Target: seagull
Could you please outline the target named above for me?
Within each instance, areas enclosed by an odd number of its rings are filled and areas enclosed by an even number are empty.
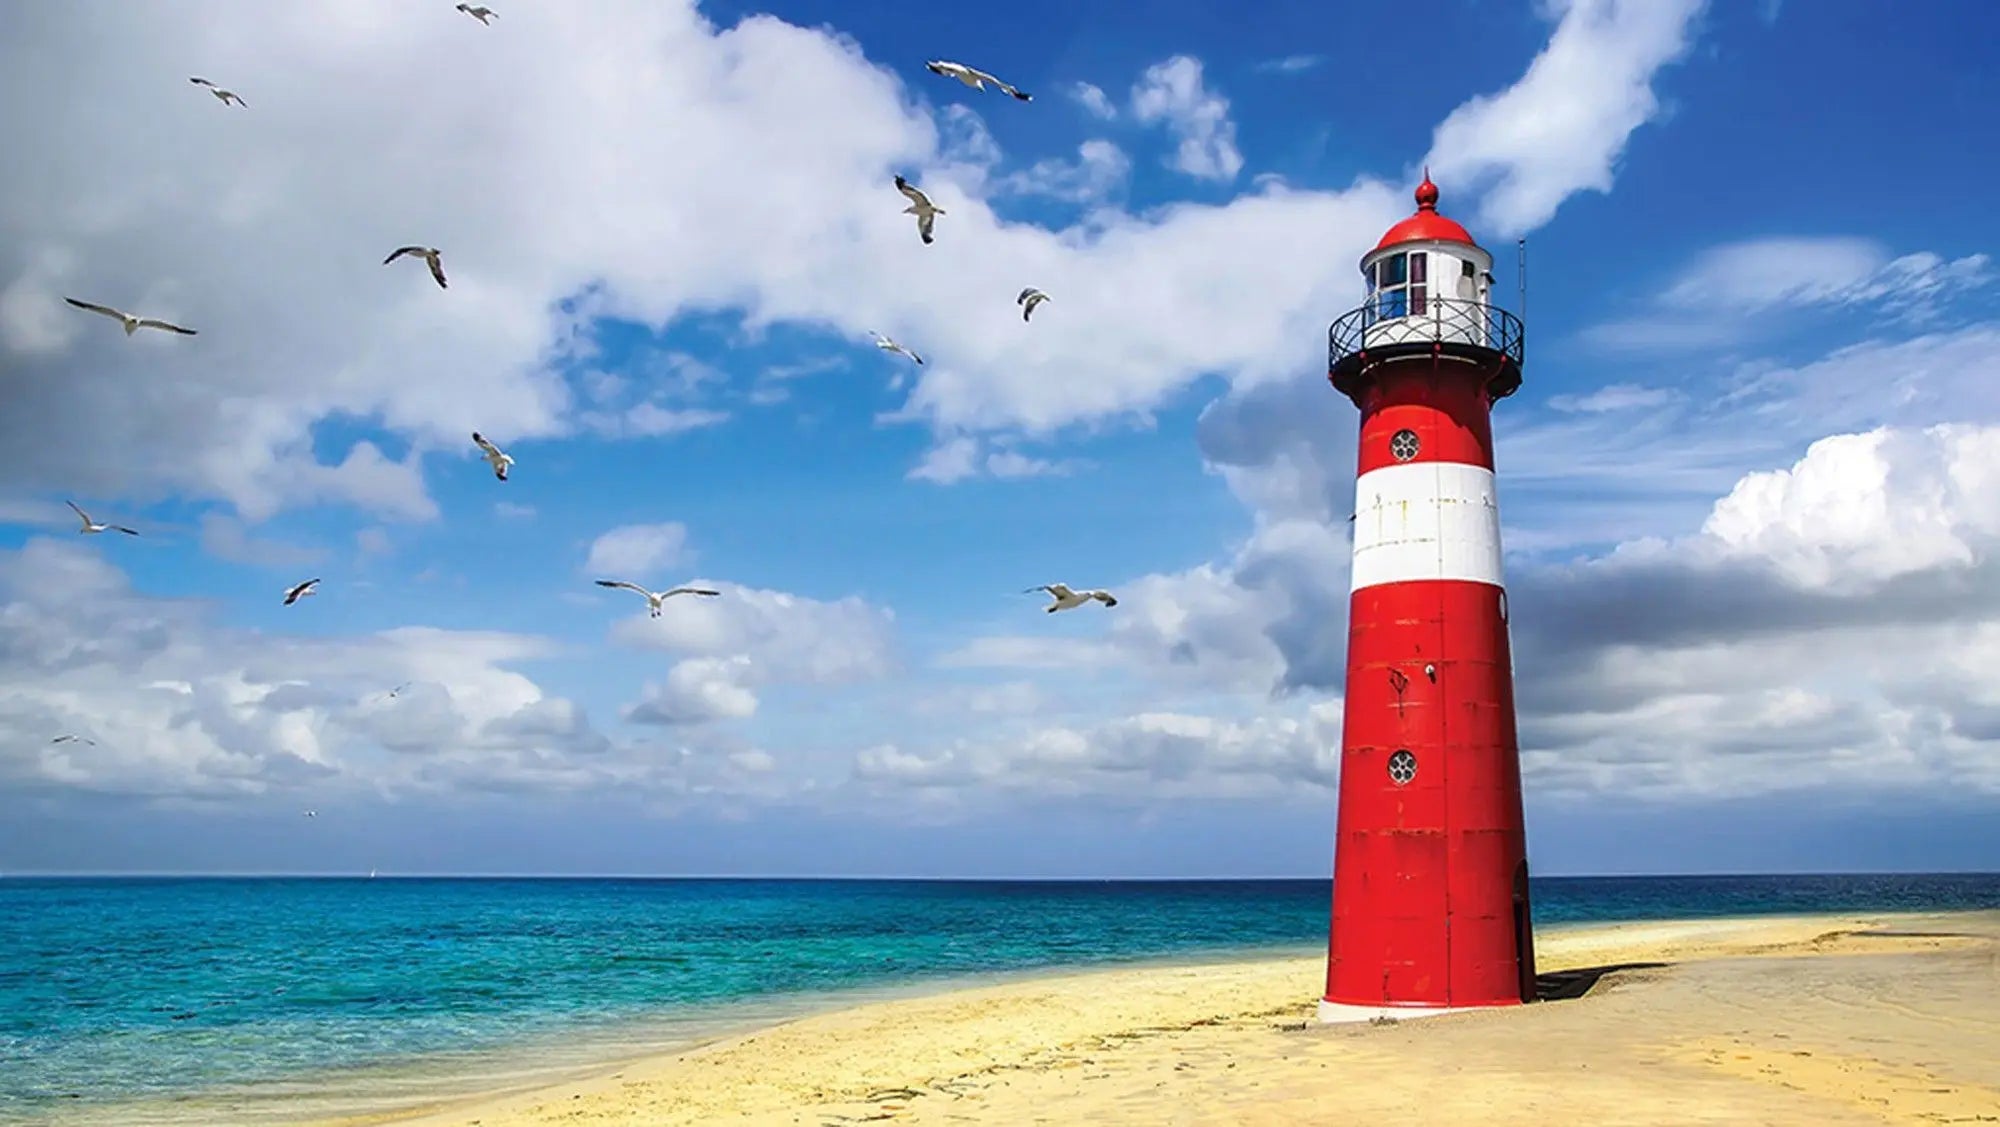
[[[405,682],[388,691],[387,696],[391,698],[397,697],[401,691],[411,686],[414,682]]]
[[[650,617],[661,617],[662,605],[665,600],[676,595],[689,594],[703,596],[717,596],[721,592],[714,590],[682,586],[659,592],[653,592],[631,582],[604,580],[596,580],[597,585],[609,588],[619,588],[634,591],[645,597],[648,602]]]
[[[426,261],[435,280],[441,288],[449,288],[441,264],[441,252],[436,248],[430,248],[412,245],[399,248],[382,261],[385,266],[405,255],[413,255],[421,257]]]
[[[508,468],[514,463],[514,459],[482,436],[479,432],[475,431],[472,435],[473,442],[482,450],[485,459],[492,468],[497,478],[504,483],[508,477]]]
[[[302,816],[308,818],[312,818],[316,817],[316,810],[309,809],[302,812]]]
[[[69,507],[76,512],[81,522],[80,532],[84,534],[95,534],[113,530],[132,535],[138,535],[137,531],[128,527],[95,522],[82,510],[72,502],[66,501]]]
[[[1017,299],[1017,304],[1023,305],[1023,316],[1024,322],[1028,321],[1035,307],[1042,302],[1049,300],[1048,295],[1036,288],[1030,287],[1022,290]]]
[[[924,361],[918,354],[890,338],[871,330],[871,334],[876,338],[875,343],[878,348],[887,351],[904,355],[911,359],[918,365],[923,365]]]
[[[66,297],[68,303],[78,308],[102,314],[120,321],[128,338],[141,328],[154,328],[185,335],[196,335],[196,331],[158,319],[138,317],[110,307]]]
[[[1116,606],[1118,601],[1109,591],[1100,590],[1075,591],[1065,584],[1055,583],[1028,588],[1025,593],[1040,591],[1046,592],[1056,600],[1045,608],[1048,613],[1075,608],[1093,600],[1101,601],[1107,608]]]
[[[302,598],[316,593],[316,585],[320,582],[320,578],[314,578],[294,586],[287,591],[284,598],[284,605],[292,605]]]
[[[932,73],[955,79],[972,88],[984,91],[984,83],[990,83],[1007,94],[1023,102],[1031,101],[1033,97],[1002,81],[990,74],[959,63],[941,60],[927,62],[926,66]]]
[[[51,740],[51,744],[57,744],[74,741],[81,742],[95,746],[97,742],[93,739],[72,734],[63,734]]]
[[[467,3],[460,3],[456,5],[456,10],[463,12],[485,25],[489,25],[489,20],[497,15],[492,9],[484,6],[474,6]]]
[[[933,232],[935,217],[946,213],[943,209],[935,207],[926,194],[911,184],[902,175],[897,175],[894,181],[896,188],[912,201],[912,206],[905,209],[903,213],[916,215],[919,233],[923,242],[928,245],[934,241]]]
[[[194,84],[208,89],[211,94],[217,98],[226,106],[233,102],[238,106],[247,108],[247,103],[232,91],[220,87],[205,78],[192,77],[188,80]]]

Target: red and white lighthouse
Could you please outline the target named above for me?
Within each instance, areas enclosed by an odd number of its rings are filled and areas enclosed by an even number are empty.
[[[1368,299],[1330,327],[1329,381],[1361,411],[1353,542],[1349,640],[1327,986],[1319,1013],[1323,1020],[1520,1003],[1534,998],[1534,968],[1506,595],[1503,584],[1490,409],[1521,383],[1521,320],[1489,304],[1492,258],[1458,223],[1436,212],[1438,190],[1426,174],[1415,194],[1417,212],[1393,226],[1361,262]]]

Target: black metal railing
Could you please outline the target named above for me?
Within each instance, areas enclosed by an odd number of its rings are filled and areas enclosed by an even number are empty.
[[[1419,353],[1452,353],[1478,360],[1490,359],[1495,368],[1494,389],[1495,397],[1510,394],[1518,386],[1523,358],[1524,327],[1521,319],[1507,311],[1473,300],[1430,297],[1422,312],[1385,317],[1379,296],[1337,319],[1329,328],[1329,375],[1343,392],[1351,391],[1345,384],[1373,361]]]

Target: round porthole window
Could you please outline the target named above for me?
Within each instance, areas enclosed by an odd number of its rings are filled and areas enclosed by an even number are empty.
[[[1399,462],[1407,462],[1416,456],[1420,448],[1419,436],[1412,430],[1406,428],[1397,431],[1390,439],[1390,452]]]
[[[1388,773],[1393,783],[1399,786],[1407,785],[1414,779],[1417,765],[1415,756],[1408,749],[1399,749],[1389,757],[1387,765]]]

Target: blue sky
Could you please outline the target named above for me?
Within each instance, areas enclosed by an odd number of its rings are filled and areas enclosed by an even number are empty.
[[[1390,7],[1104,10],[1040,3],[911,21],[903,4],[509,5],[492,25],[387,0],[311,15],[214,0],[212,20],[29,9],[0,14],[0,135],[35,167],[0,191],[0,871],[415,871],[1122,876],[1325,874],[1333,837],[1356,414],[1324,381],[1326,324],[1359,301],[1358,255],[1410,207],[1421,167],[1486,247],[1512,307],[1516,237],[1530,256],[1527,384],[1495,410],[1533,863],[1548,873],[1994,867],[1999,819],[2000,602],[1987,569],[2000,524],[2000,329],[1993,218],[1976,205],[1999,80],[1979,65],[1999,17],[1974,4],[1931,4],[1888,18],[1864,3],[1442,4],[1417,29]],[[639,599],[590,580],[718,584],[724,597],[649,620]],[[1054,580],[1118,589],[1121,605],[1047,617],[1021,587]],[[123,335],[63,295],[180,319],[201,336]],[[1027,105],[926,73],[937,56],[984,67],[1036,95]],[[947,208],[927,248],[888,181],[901,172]],[[386,251],[410,241],[443,247],[449,290]],[[143,536],[78,536],[65,497]],[[466,439],[479,428],[518,459],[497,483]],[[879,329],[926,355],[923,369],[869,345]],[[30,112],[37,84],[59,73],[73,98]],[[223,107],[184,79],[211,76],[249,103]],[[1030,284],[1053,298],[1023,325],[1012,295]],[[113,116],[128,124],[117,145],[76,139]],[[322,593],[291,608],[278,595],[314,575]]]

